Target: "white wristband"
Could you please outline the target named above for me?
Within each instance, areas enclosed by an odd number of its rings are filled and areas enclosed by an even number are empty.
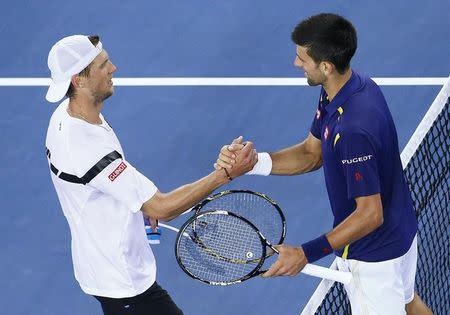
[[[272,168],[272,160],[268,152],[261,152],[263,153],[258,153],[258,161],[253,168],[253,169],[246,173],[246,175],[261,175],[266,176],[270,175]]]

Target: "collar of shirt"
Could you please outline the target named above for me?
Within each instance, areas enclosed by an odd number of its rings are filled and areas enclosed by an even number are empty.
[[[337,111],[339,107],[343,105],[349,97],[353,95],[361,86],[362,82],[361,78],[358,73],[352,70],[352,74],[350,78],[338,92],[331,102],[326,102],[323,104],[324,108],[329,115]],[[327,96],[326,92],[322,87],[323,92],[321,96],[321,100],[327,100]]]

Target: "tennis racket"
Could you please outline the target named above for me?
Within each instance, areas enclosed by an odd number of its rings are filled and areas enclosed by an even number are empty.
[[[239,283],[264,273],[263,267],[267,257],[267,251],[279,253],[254,224],[247,219],[232,212],[220,210],[197,213],[186,222],[179,231],[176,238],[175,253],[177,261],[182,270],[191,277],[202,282],[213,285],[227,285]],[[307,264],[301,273],[340,282],[346,284],[351,280],[351,274],[347,272],[341,272],[318,266]]]
[[[204,200],[192,208],[195,214],[211,210],[221,210],[230,211],[248,220],[257,227],[270,243],[275,245],[283,243],[286,235],[286,224],[285,217],[281,209],[277,203],[265,194],[248,190],[227,190],[209,197]]]
[[[196,214],[211,210],[221,210],[230,211],[251,221],[265,236],[271,244],[283,244],[286,233],[286,223],[284,215],[278,204],[272,199],[265,194],[248,190],[226,190],[211,196],[205,199],[191,209]],[[269,257],[275,253],[271,250],[266,250],[266,257]],[[256,262],[259,261],[249,258],[247,262]],[[198,244],[201,246],[201,238],[197,237]],[[208,247],[203,246],[204,250]]]
[[[272,199],[266,195],[261,193],[248,190],[226,190],[208,197],[183,214],[193,213],[193,215],[206,211],[213,210],[222,210],[231,211],[250,220],[266,237],[271,244],[283,244],[286,233],[286,223],[284,215],[278,204]],[[161,222],[159,226],[175,231],[179,230]],[[274,252],[268,251],[268,256]]]

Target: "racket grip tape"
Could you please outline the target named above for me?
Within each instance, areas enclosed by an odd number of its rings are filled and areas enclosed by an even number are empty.
[[[334,270],[320,266],[309,264],[307,264],[301,271],[302,273],[321,278],[339,282],[344,284],[345,285],[349,284],[352,279],[352,274],[349,272]]]

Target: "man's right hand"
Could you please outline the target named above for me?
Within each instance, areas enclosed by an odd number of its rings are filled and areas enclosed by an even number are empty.
[[[235,158],[231,168],[226,169],[230,177],[233,178],[243,175],[253,169],[258,160],[258,156],[252,142],[248,141],[242,144],[236,143],[231,145],[236,149],[236,146],[242,146],[242,148],[236,151],[232,151],[235,156]]]
[[[243,138],[244,137],[240,136],[234,139],[230,145],[224,145],[221,149],[217,160],[214,164],[214,169],[219,170],[225,168],[228,170],[232,169],[233,165],[236,163],[236,159],[238,155],[240,150],[244,148]]]

